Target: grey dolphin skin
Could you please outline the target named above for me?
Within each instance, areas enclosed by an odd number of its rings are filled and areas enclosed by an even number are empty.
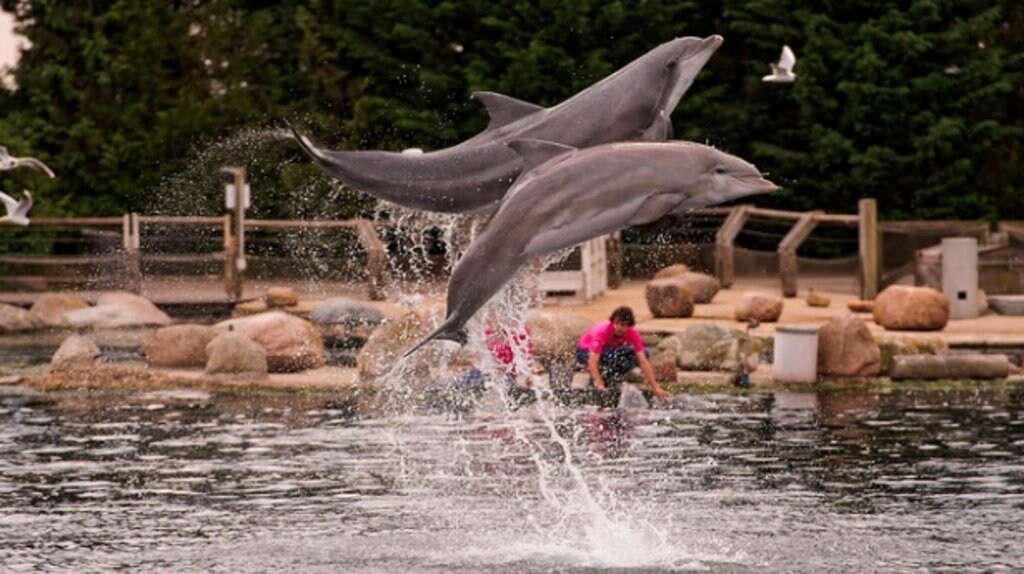
[[[624,228],[649,223],[667,215],[775,190],[777,186],[766,179],[751,163],[704,145],[681,141],[650,143],[614,143],[580,150],[549,142],[522,140],[509,144],[524,157],[527,171],[516,181],[489,223],[454,266],[448,285],[446,318],[440,327],[407,352],[406,356],[433,338],[466,342],[465,324],[530,260]]]
[[[317,148],[310,140],[292,128],[294,138],[324,171],[352,188],[405,207],[436,212],[465,213],[491,213],[523,168],[521,158],[507,146],[509,142],[518,139],[536,139],[556,142],[581,148],[618,141],[664,141],[671,133],[670,114],[710,57],[722,43],[722,37],[714,35],[707,38],[684,37],[662,44],[609,76],[554,107],[546,108],[496,93],[478,92],[472,96],[486,106],[491,121],[484,131],[456,146],[420,154],[379,151],[332,151]]]

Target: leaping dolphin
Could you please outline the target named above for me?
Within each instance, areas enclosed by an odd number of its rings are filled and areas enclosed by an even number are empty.
[[[33,200],[31,194],[27,190],[23,192],[23,198],[17,201],[5,193],[0,190],[0,201],[6,209],[7,215],[0,217],[0,224],[9,224],[23,226],[29,226],[29,220],[26,215],[33,205]]]
[[[420,154],[379,151],[332,151],[318,148],[309,139],[292,128],[293,136],[323,170],[352,188],[405,207],[438,212],[465,213],[488,213],[493,211],[523,167],[521,158],[507,146],[510,141],[521,139],[540,139],[582,148],[618,141],[662,141],[671,136],[670,115],[701,69],[723,41],[721,36],[713,35],[706,38],[687,37],[674,39],[655,48],[609,76],[554,107],[546,108],[493,92],[475,92],[472,97],[484,104],[490,116],[490,123],[484,131],[456,146]]]
[[[5,146],[0,146],[0,171],[6,171],[21,167],[30,167],[45,173],[51,178],[55,177],[54,172],[45,164],[41,161],[33,157],[12,157]]]
[[[700,144],[679,141],[652,143],[614,143],[583,149],[534,140],[517,140],[509,145],[525,159],[526,171],[514,184],[487,225],[454,267],[448,285],[446,318],[441,326],[405,354],[409,354],[432,339],[447,339],[466,343],[465,324],[532,258],[542,256],[627,227],[649,223],[664,216],[778,189],[751,164],[737,157]]]

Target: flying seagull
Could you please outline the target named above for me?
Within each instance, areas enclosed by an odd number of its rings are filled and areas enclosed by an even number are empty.
[[[790,83],[794,81],[796,77],[792,70],[796,62],[795,56],[789,45],[784,45],[782,49],[778,63],[770,64],[772,74],[764,76],[762,82],[779,83]]]
[[[7,215],[0,218],[0,224],[9,224],[23,226],[29,226],[29,221],[27,214],[33,204],[32,196],[28,191],[24,191],[21,201],[16,201],[8,195],[0,191],[0,199],[7,211]]]
[[[8,171],[22,166],[31,167],[47,174],[49,177],[54,178],[55,174],[48,166],[38,159],[31,157],[25,157],[17,158],[10,155],[6,147],[0,145],[0,171]]]

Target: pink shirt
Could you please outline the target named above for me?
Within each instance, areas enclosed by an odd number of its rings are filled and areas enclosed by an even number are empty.
[[[615,347],[631,346],[638,353],[642,353],[644,349],[642,339],[638,331],[633,327],[628,328],[622,337],[615,337],[613,324],[610,319],[596,324],[587,331],[580,339],[578,343],[579,348],[586,349],[593,353],[600,354],[605,347]]]

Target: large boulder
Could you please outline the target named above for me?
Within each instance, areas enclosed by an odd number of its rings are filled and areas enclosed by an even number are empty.
[[[750,291],[742,294],[735,306],[735,318],[739,321],[747,321],[754,320],[764,323],[777,322],[782,313],[784,302],[780,296],[765,292]]]
[[[88,308],[89,304],[82,299],[74,295],[55,293],[46,293],[36,299],[29,311],[46,326],[53,327],[62,325],[62,317],[65,312]]]
[[[689,272],[690,271],[688,266],[681,263],[670,265],[659,270],[654,274],[653,279],[661,279],[681,275]]]
[[[846,376],[877,376],[881,370],[881,356],[879,346],[864,321],[852,314],[846,314],[832,319],[818,330],[818,372],[823,375]]]
[[[39,329],[45,326],[43,322],[26,310],[16,306],[4,304],[0,304],[0,333],[30,331]]]
[[[324,344],[319,330],[309,321],[281,311],[270,311],[250,316],[219,322],[213,327],[219,332],[233,330],[251,339],[263,348],[266,354],[269,372],[290,372],[323,367],[326,362]]]
[[[873,317],[876,323],[888,330],[910,330],[931,331],[942,330],[949,321],[950,303],[946,295],[930,287],[916,287],[901,285],[893,285],[882,291],[874,300]]]
[[[208,357],[205,366],[204,373],[211,375],[244,375],[260,377],[265,376],[268,372],[267,355],[261,346],[247,337],[239,333],[231,331],[219,332],[205,347],[205,353]]]
[[[74,334],[64,340],[51,359],[50,366],[50,371],[57,372],[88,368],[96,365],[102,354],[97,344],[91,339],[85,336]]]
[[[385,319],[385,315],[373,304],[346,297],[331,297],[316,304],[310,309],[309,318],[315,325],[328,326],[340,325],[349,327],[362,326],[379,326]]]
[[[717,278],[704,273],[690,271],[675,276],[674,278],[684,284],[693,297],[693,302],[697,304],[703,304],[710,303],[720,290],[720,284]]]
[[[594,323],[588,319],[572,313],[555,313],[538,309],[531,309],[527,316],[527,327],[530,332],[533,344],[535,359],[543,364],[558,363],[567,363],[571,364],[575,362],[575,349],[580,338]]]
[[[752,371],[758,366],[761,344],[759,340],[747,336],[741,331],[716,324],[709,323],[690,326],[681,333],[667,337],[658,344],[658,349],[653,355],[670,352],[675,355],[677,367],[682,370],[701,371],[717,371],[738,372],[741,366]]]
[[[908,355],[896,357],[889,375],[894,380],[916,379],[921,380],[949,379],[953,380],[974,379],[1004,379],[1011,373],[1011,366],[1006,356],[1001,354],[957,353],[933,355]]]
[[[65,312],[62,317],[62,324],[68,326],[79,328],[87,327],[92,328],[111,328],[131,326],[156,325],[169,325],[173,320],[146,298],[127,292],[109,292],[99,295],[96,306]]]
[[[693,297],[685,283],[678,276],[660,279],[655,279],[648,282],[645,288],[645,296],[647,305],[654,317],[659,318],[673,318],[692,317],[694,309]]]
[[[203,367],[207,362],[206,348],[208,344],[218,333],[210,326],[194,324],[182,324],[165,327],[140,335],[139,340],[142,353],[147,363],[152,366],[163,367],[178,367],[182,368]]]
[[[422,313],[410,311],[395,319],[384,323],[372,333],[357,355],[357,369],[362,380],[371,381],[392,372],[400,373],[404,384],[418,386],[431,385],[437,377],[455,376],[451,372],[468,367],[471,363],[469,352],[465,347],[454,349],[452,343],[442,341],[429,343],[408,357],[403,359],[404,353],[417,343],[440,323],[439,315],[431,312]]]

